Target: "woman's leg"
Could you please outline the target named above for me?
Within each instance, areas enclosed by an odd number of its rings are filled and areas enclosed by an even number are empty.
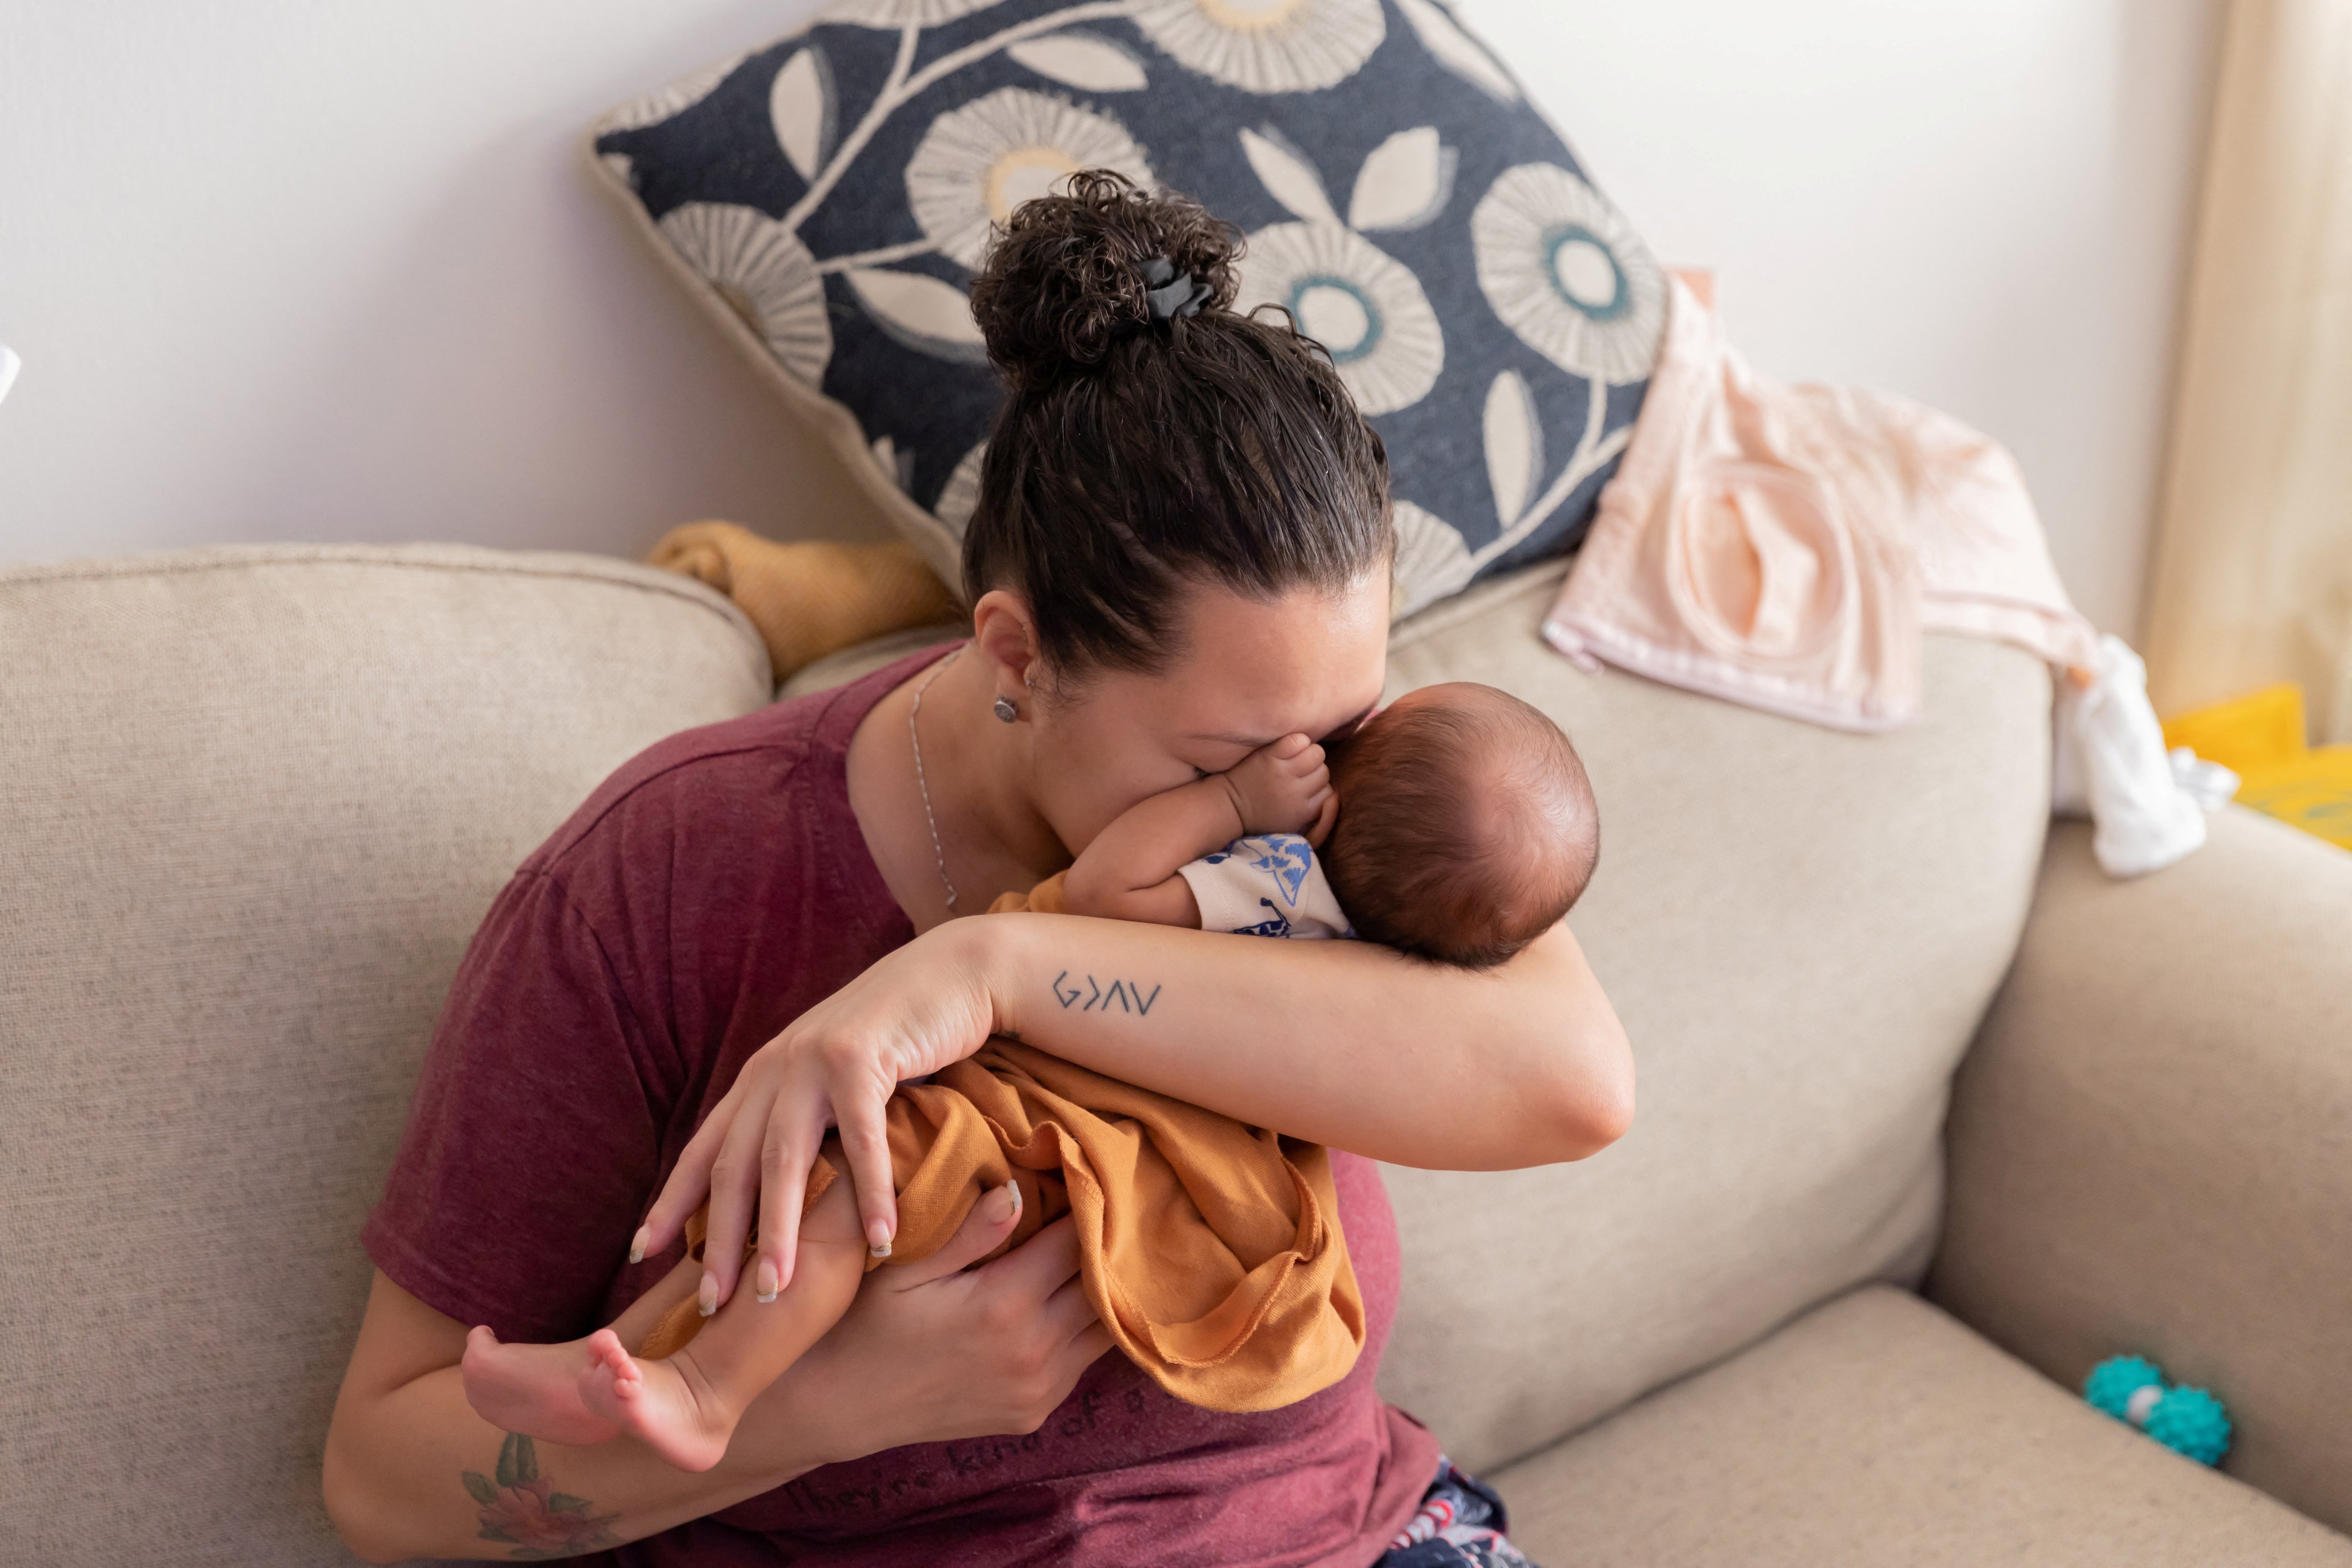
[[[580,1395],[580,1375],[592,1363],[589,1339],[552,1344],[501,1343],[488,1326],[477,1326],[469,1332],[461,1366],[466,1398],[477,1414],[503,1429],[553,1442],[583,1445],[610,1440],[623,1430],[615,1422],[589,1409]],[[689,1256],[623,1311],[606,1330],[630,1344],[641,1343],[657,1321],[677,1303],[693,1298],[702,1266]]]
[[[855,1295],[867,1258],[852,1182],[843,1173],[803,1215],[798,1262],[791,1283],[768,1303],[741,1288],[687,1345],[665,1360],[645,1361],[628,1353],[631,1339],[614,1329],[599,1331],[586,1342],[592,1364],[578,1375],[579,1399],[588,1411],[641,1439],[681,1469],[703,1470],[718,1463],[744,1409],[841,1318]],[[838,1172],[848,1169],[836,1143],[828,1141],[824,1152]]]

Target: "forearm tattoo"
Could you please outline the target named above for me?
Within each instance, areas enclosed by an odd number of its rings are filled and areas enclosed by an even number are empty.
[[[1124,978],[1111,978],[1106,983],[1090,974],[1075,977],[1066,969],[1052,983],[1053,993],[1063,1010],[1109,1011],[1114,1004],[1123,1012],[1146,1016],[1160,994],[1161,985],[1154,983],[1147,995],[1139,983]]]
[[[550,1560],[573,1556],[620,1544],[608,1527],[621,1517],[618,1513],[594,1515],[590,1500],[552,1489],[538,1470],[533,1439],[525,1434],[509,1433],[501,1447],[494,1478],[468,1470],[461,1472],[464,1488],[480,1507],[478,1539],[509,1544],[511,1560]]]

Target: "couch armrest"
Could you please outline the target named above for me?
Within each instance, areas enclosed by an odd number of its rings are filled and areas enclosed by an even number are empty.
[[[2054,826],[2019,954],[1958,1077],[1948,1129],[1949,1210],[1927,1294],[2058,1381],[2076,1386],[2095,1359],[2126,1351],[2150,1354],[2174,1381],[2209,1386],[2226,1401],[2238,1430],[2224,1469],[2339,1530],[2352,1530],[2352,855],[2235,806],[2211,817],[2209,845],[2177,866],[2136,881],[2112,882],[2095,868],[2084,826]]]

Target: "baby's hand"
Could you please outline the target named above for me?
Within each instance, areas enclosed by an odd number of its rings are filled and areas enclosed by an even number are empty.
[[[1324,749],[1301,732],[1262,746],[1220,777],[1227,787],[1245,835],[1306,832],[1322,821],[1332,795]]]

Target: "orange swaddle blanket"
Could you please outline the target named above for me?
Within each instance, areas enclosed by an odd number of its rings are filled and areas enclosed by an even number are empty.
[[[885,1268],[930,1256],[954,1234],[981,1195],[1009,1179],[1020,1183],[1024,1209],[1007,1249],[1066,1212],[1076,1216],[1084,1289],[1118,1346],[1168,1392],[1198,1406],[1237,1413],[1285,1406],[1335,1384],[1350,1371],[1364,1339],[1363,1305],[1340,1229],[1328,1151],[1116,1080],[1002,1037],[925,1082],[903,1085],[887,1106],[887,1135],[898,1192],[899,1228]],[[658,1322],[638,1353],[664,1357],[691,1340],[703,1321],[689,1299]],[[813,1203],[839,1173],[820,1158],[806,1201]]]

